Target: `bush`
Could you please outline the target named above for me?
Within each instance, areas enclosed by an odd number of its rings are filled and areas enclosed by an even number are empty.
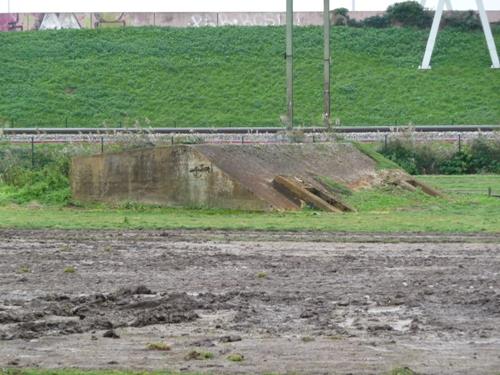
[[[391,24],[396,26],[413,27],[429,27],[432,21],[431,13],[427,12],[422,5],[415,1],[404,1],[406,2],[397,3],[388,7],[386,14]]]
[[[444,15],[442,23],[443,27],[453,27],[465,31],[477,30],[482,28],[481,22],[478,13],[474,11],[468,11],[466,12],[454,12],[448,13]]]
[[[22,204],[34,201],[51,204],[65,204],[69,202],[70,198],[69,176],[70,160],[72,156],[87,153],[92,149],[84,146],[35,145],[35,152],[32,165],[31,147],[27,145],[16,145],[0,144],[0,186],[8,189],[6,201]]]
[[[379,152],[389,159],[400,165],[406,171],[411,174],[464,174],[487,173],[500,173],[500,138],[493,139],[479,138],[474,140],[469,144],[463,146],[462,150],[457,150],[455,145],[449,145],[441,143],[427,144],[417,144],[406,138],[391,140],[386,147],[382,147]]]
[[[455,154],[448,160],[443,163],[440,169],[440,173],[448,175],[461,174],[468,174],[473,173],[472,165],[472,161],[473,157],[469,152],[465,151],[460,151]]]
[[[347,8],[338,8],[333,10],[333,25],[340,26],[345,26],[349,24],[350,20],[349,13],[348,15],[349,11]]]
[[[471,163],[472,169],[479,173],[500,173],[500,137],[493,139],[487,139],[482,137],[473,141],[470,147],[470,153],[472,157]]]
[[[343,16],[347,18],[348,18],[349,10],[346,8],[337,8],[333,10],[333,14],[337,16],[338,15]]]
[[[362,20],[362,24],[364,27],[381,28],[386,28],[390,26],[391,24],[389,17],[386,15],[382,15],[378,16],[367,17],[363,22]]]

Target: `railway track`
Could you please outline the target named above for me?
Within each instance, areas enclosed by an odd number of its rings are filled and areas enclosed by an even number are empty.
[[[197,138],[187,141],[196,142],[200,141],[208,143],[276,143],[289,142],[289,138],[283,127],[232,127],[230,128],[12,128],[0,129],[0,140],[15,143],[64,143],[69,142],[96,143],[131,142],[140,137],[153,143],[183,142],[182,138],[191,137]],[[324,142],[332,140],[334,135],[349,140],[364,142],[375,142],[386,141],[394,137],[410,134],[414,140],[423,142],[434,141],[461,142],[484,136],[492,138],[500,134],[500,125],[488,125],[470,126],[434,126],[400,127],[382,126],[336,127],[332,129],[317,127],[295,128],[304,132],[304,142]]]
[[[164,128],[8,128],[0,129],[0,133],[6,136],[25,135],[75,135],[130,134],[234,134],[240,135],[249,134],[276,134],[286,130],[282,127],[245,127],[199,128],[178,128],[166,127]],[[324,133],[332,130],[336,133],[346,134],[353,133],[392,133],[406,131],[410,130],[419,133],[439,132],[440,133],[454,133],[485,132],[500,131],[500,125],[443,125],[433,126],[416,126],[412,127],[402,126],[367,126],[345,127],[336,127],[329,129],[322,127],[311,127],[297,128],[295,129],[308,133]]]

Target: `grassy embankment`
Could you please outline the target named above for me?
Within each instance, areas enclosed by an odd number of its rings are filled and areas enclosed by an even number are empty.
[[[64,127],[67,118],[69,127],[84,126],[150,126],[280,126],[279,116],[286,112],[285,98],[284,27],[228,27],[194,29],[138,28],[94,30],[72,30],[14,33],[0,33],[2,56],[0,60],[0,126]],[[440,35],[433,62],[433,70],[424,72],[417,69],[424,51],[428,31],[408,29],[362,29],[335,27],[332,32],[333,62],[332,117],[345,125],[440,124],[500,124],[500,71],[492,70],[483,35],[479,32],[463,32],[445,28]],[[318,27],[296,28],[296,125],[321,125],[322,108],[322,29]],[[500,50],[500,27],[493,31]]]

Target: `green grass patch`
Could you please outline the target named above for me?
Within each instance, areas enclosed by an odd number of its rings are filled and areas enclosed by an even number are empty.
[[[334,214],[308,210],[297,212],[275,212],[271,213],[200,209],[181,209],[149,207],[139,205],[129,209],[101,206],[77,208],[58,206],[45,206],[35,210],[25,205],[8,205],[0,206],[0,228],[54,229],[199,229],[287,231],[317,231],[400,232],[437,232],[446,233],[459,232],[466,233],[479,232],[500,233],[500,199],[486,196],[486,193],[469,194],[449,193],[446,198],[438,198],[430,197],[420,192],[413,193],[394,188],[366,190],[355,193],[346,199],[346,203],[356,208],[358,213]],[[472,188],[483,185],[485,180],[498,186],[500,180],[500,176],[454,176],[453,184],[458,184]],[[451,185],[447,176],[433,176],[420,178],[425,182],[440,188]]]
[[[0,34],[2,57],[0,61],[0,126],[39,127],[68,127],[184,126],[209,127],[226,126],[280,126],[280,115],[286,113],[284,52],[285,48],[285,27],[244,27],[168,28],[145,27],[137,28],[44,31]],[[407,28],[372,29],[366,28],[333,27],[331,38],[333,62],[332,73],[332,119],[344,125],[473,124],[500,124],[500,72],[490,69],[491,63],[482,31],[465,32],[447,28],[439,34],[431,71],[418,71],[430,31]],[[295,120],[297,125],[322,125],[323,31],[321,27],[298,27],[295,31]],[[500,50],[500,28],[492,30]]]
[[[481,194],[486,194],[489,188],[491,188],[493,192],[498,192],[500,195],[500,175],[464,175],[460,176],[452,175],[428,175],[426,176],[420,176],[417,178],[424,182],[434,186],[446,192],[456,192],[469,191]]]
[[[241,354],[235,353],[237,354],[230,354],[227,358],[229,361],[234,362],[240,362],[244,361],[244,356]]]
[[[353,194],[352,190],[343,184],[336,181],[328,177],[324,176],[316,176],[315,179],[327,188],[332,192],[337,194],[349,196]]]
[[[77,273],[76,272],[76,268],[73,266],[69,266],[64,269],[64,273],[69,274]]]
[[[381,170],[382,169],[400,169],[400,166],[394,162],[388,159],[381,154],[376,151],[373,145],[357,142],[352,142],[355,147],[360,151],[372,159],[377,163],[377,168]]]

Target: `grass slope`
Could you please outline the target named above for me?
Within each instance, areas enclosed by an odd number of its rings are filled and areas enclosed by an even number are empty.
[[[0,33],[1,56],[0,63],[0,126],[64,126],[67,117],[69,126],[132,126],[137,123],[143,126],[236,126],[279,125],[279,118],[286,110],[285,96],[284,27],[225,27],[196,29],[140,28]],[[433,71],[417,71],[429,31],[406,29],[358,29],[337,27],[332,30],[333,60],[333,118],[346,125],[367,124],[500,124],[500,71],[492,70],[482,32],[462,32],[446,29],[440,34],[433,62]],[[322,30],[318,27],[304,27],[295,30],[296,62],[296,124],[301,125],[321,125],[322,101]],[[500,50],[500,28],[495,29],[495,37]]]

